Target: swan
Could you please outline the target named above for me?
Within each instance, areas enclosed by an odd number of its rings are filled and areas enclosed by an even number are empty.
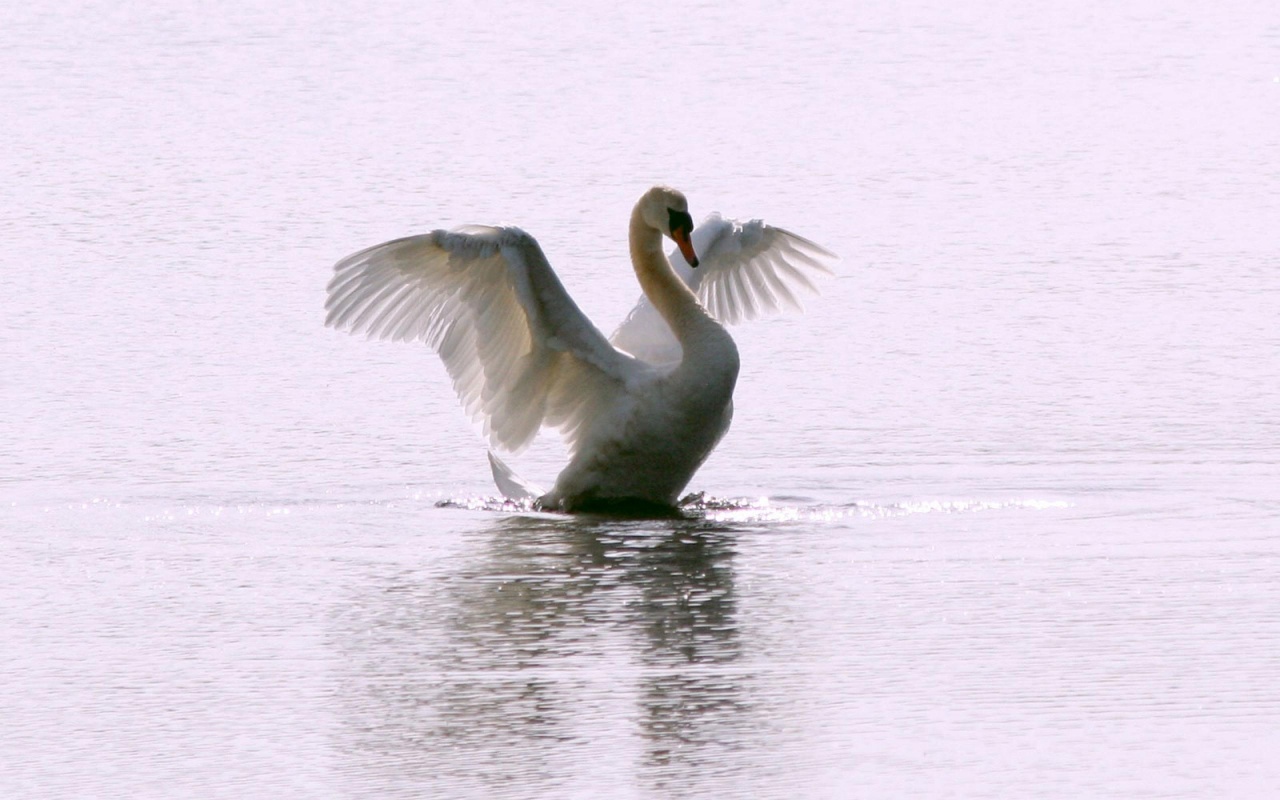
[[[530,501],[539,509],[570,512],[635,505],[670,508],[729,427],[733,412],[732,396],[740,367],[737,346],[723,326],[799,305],[797,290],[817,292],[810,276],[832,273],[826,262],[835,255],[811,241],[758,220],[743,223],[713,214],[695,229],[685,195],[671,188],[655,185],[638,200],[630,217],[629,250],[643,297],[610,339],[606,339],[571,299],[533,237],[517,227],[466,226],[397,239],[359,251],[337,262],[328,288],[326,326],[383,339],[425,342],[439,354],[467,413],[481,422],[492,447],[518,453],[544,426],[558,428],[568,444],[569,460],[548,493],[520,478],[490,449],[489,459],[495,483],[507,498]],[[663,253],[663,236],[676,243],[670,258]]]

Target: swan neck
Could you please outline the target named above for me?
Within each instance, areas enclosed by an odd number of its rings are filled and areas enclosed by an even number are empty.
[[[638,205],[632,214],[629,237],[632,263],[642,290],[682,343],[700,321],[711,321],[698,303],[694,294],[675,272],[663,250],[662,234],[644,219],[641,209]]]

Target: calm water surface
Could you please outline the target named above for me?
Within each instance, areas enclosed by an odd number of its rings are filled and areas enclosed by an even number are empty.
[[[1280,17],[1267,5],[1127,2],[1040,9],[1012,3],[642,7],[390,4],[375,8],[36,3],[13,10],[0,28],[5,313],[0,320],[0,795],[7,797],[625,797],[1276,797],[1280,787],[1280,569],[1280,263],[1274,230],[1280,215]],[[685,189],[696,215],[759,216],[826,244],[844,259],[807,314],[735,329],[744,360],[733,430],[689,488],[723,500],[677,521],[570,519],[494,508],[481,436],[466,422],[433,355],[419,347],[364,342],[322,328],[324,285],[336,258],[383,239],[464,222],[514,222],[535,234],[582,306],[608,333],[638,295],[625,258],[625,224],[632,201],[656,180]],[[562,453],[552,440],[513,460],[527,477],[549,484]]]

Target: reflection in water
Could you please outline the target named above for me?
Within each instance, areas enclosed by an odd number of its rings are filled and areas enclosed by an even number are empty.
[[[625,784],[647,786],[659,794],[721,776],[761,729],[748,701],[750,678],[739,661],[743,643],[735,622],[732,560],[734,529],[702,518],[635,522],[519,516],[504,519],[479,536],[474,552],[445,575],[400,574],[354,602],[339,615],[337,644],[352,669],[341,687],[350,741],[338,749],[358,751],[359,784],[407,794],[484,789],[526,796],[534,785],[543,790],[589,790],[625,778]]]

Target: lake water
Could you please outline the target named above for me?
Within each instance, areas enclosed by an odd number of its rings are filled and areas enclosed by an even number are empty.
[[[0,796],[38,798],[1276,797],[1280,792],[1280,288],[1280,18],[1270,2],[1085,2],[1055,7],[928,0],[915,4],[395,4],[31,3],[10,9],[0,30],[4,299],[0,330]],[[435,356],[422,347],[368,342],[323,328],[324,285],[337,258],[387,238],[470,222],[513,222],[536,235],[578,302],[608,333],[639,294],[625,256],[626,217],[636,196],[659,180],[684,189],[694,213],[764,218],[825,244],[843,258],[809,313],[735,328],[743,363],[732,430],[689,488],[725,502],[678,521],[576,519],[495,509],[482,438],[459,409]],[[552,440],[512,460],[528,478],[550,484],[563,453]]]

